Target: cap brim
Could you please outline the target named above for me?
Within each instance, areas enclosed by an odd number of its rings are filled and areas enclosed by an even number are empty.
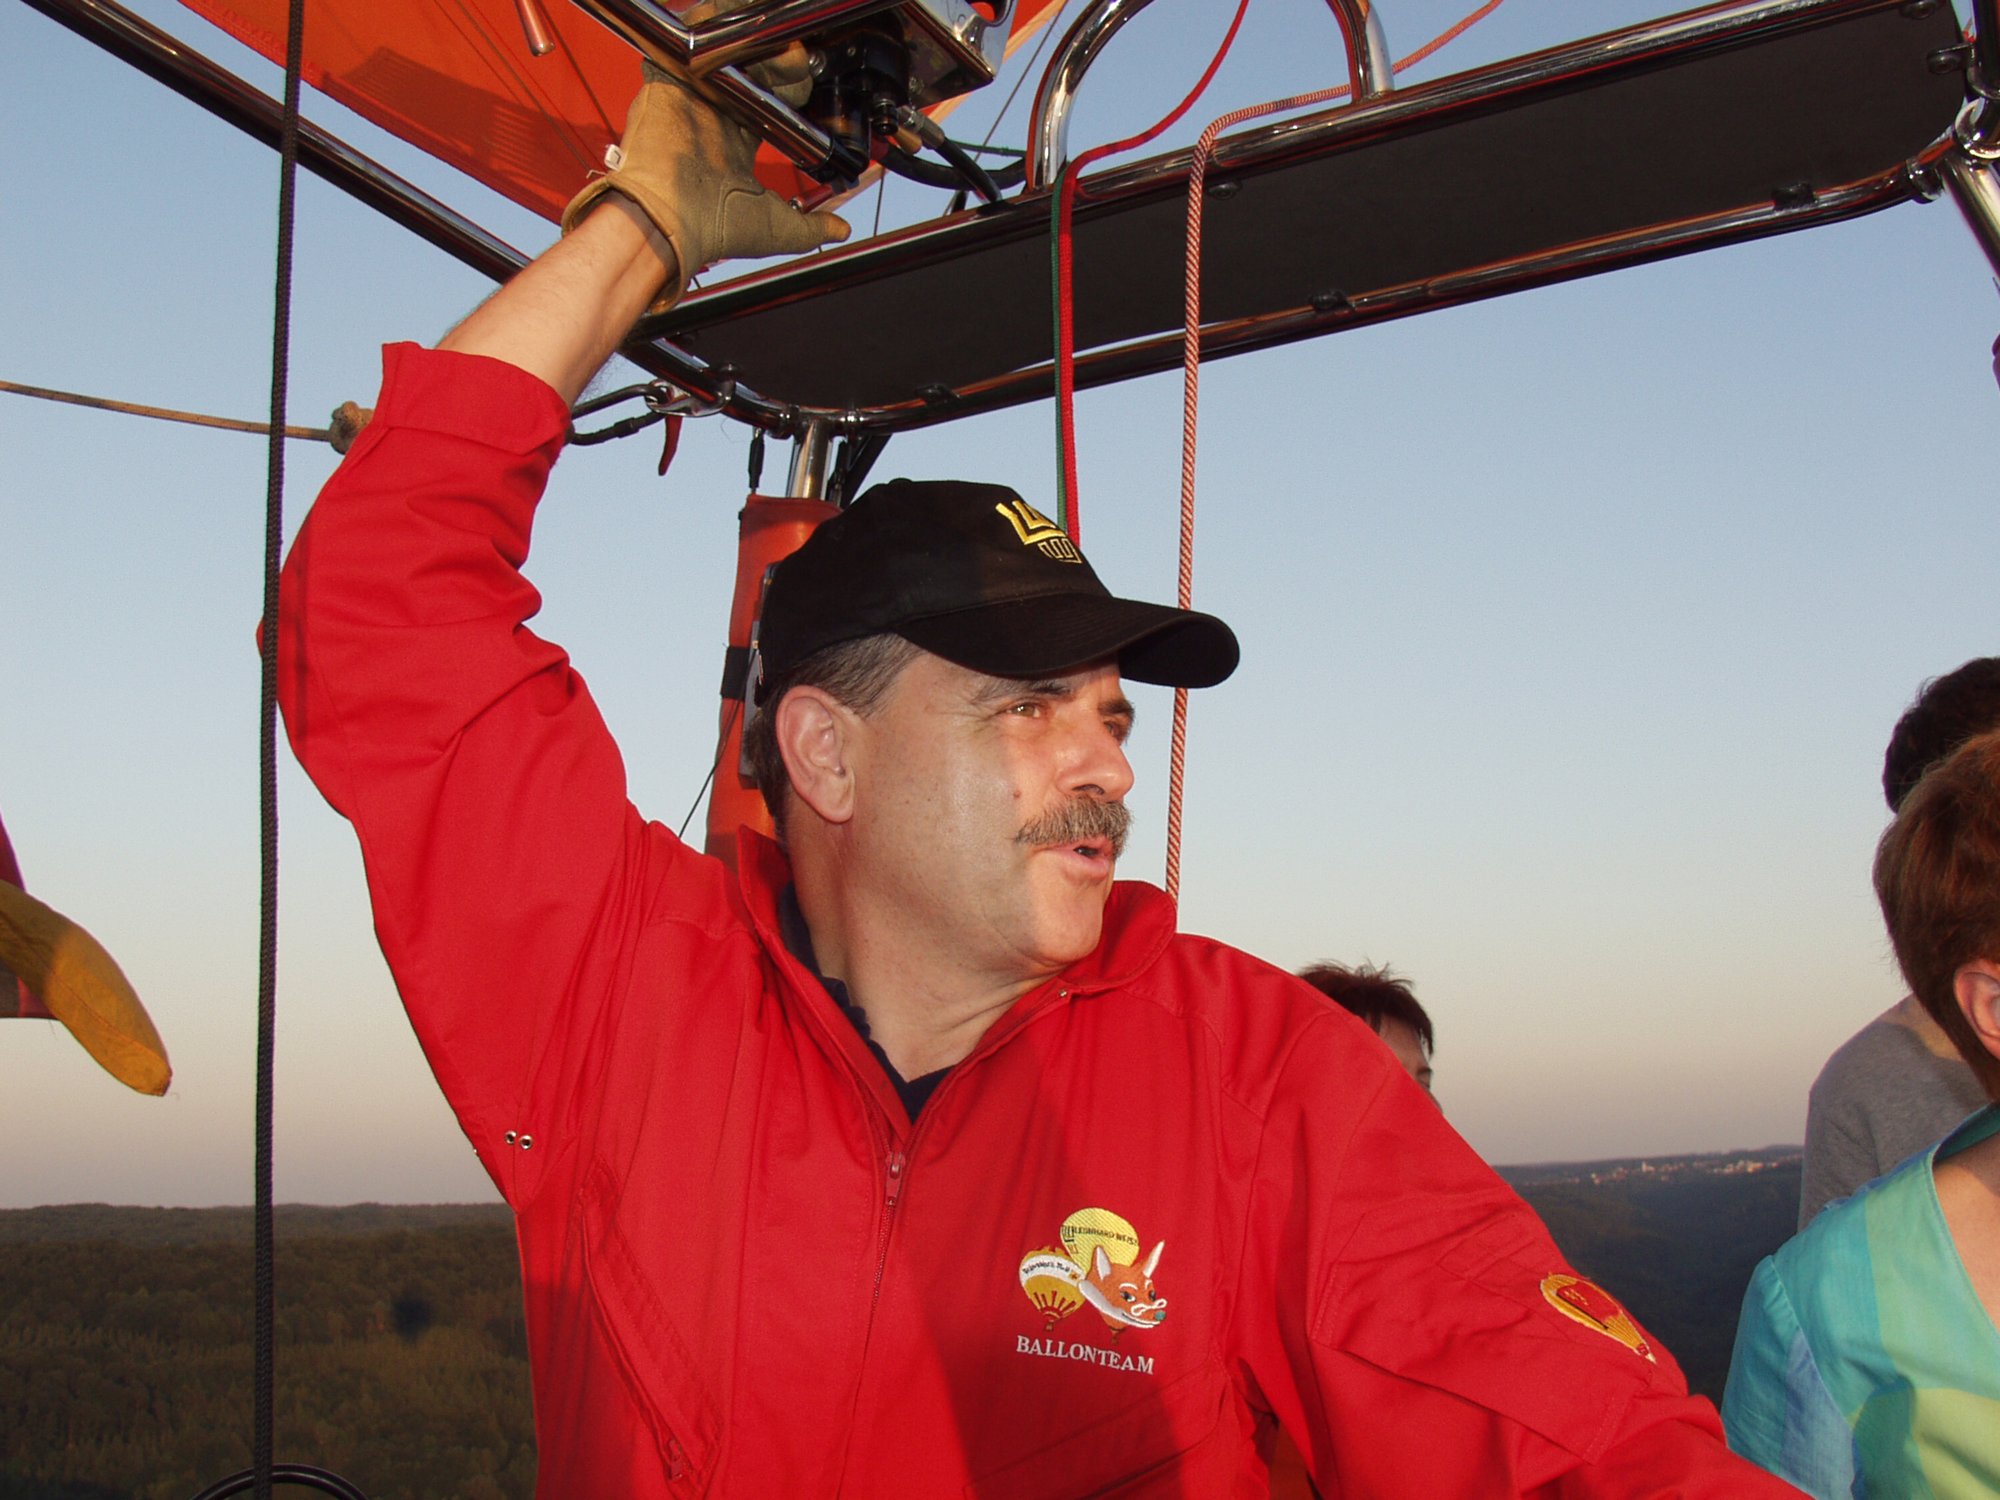
[[[944,659],[993,676],[1025,677],[1070,671],[1093,662],[1116,658],[1123,676],[1135,681],[1185,688],[1208,687],[1224,681],[1237,666],[1241,650],[1232,630],[1222,620],[1204,613],[1113,597],[1067,593],[993,603],[901,622],[893,627],[898,635]]]

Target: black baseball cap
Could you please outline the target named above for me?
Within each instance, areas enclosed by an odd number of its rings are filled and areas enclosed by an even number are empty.
[[[758,642],[767,676],[780,678],[821,648],[879,633],[894,633],[948,661],[992,676],[1029,677],[1068,671],[1097,660],[1115,657],[1124,676],[1137,681],[1190,688],[1219,684],[1236,668],[1240,649],[1231,628],[1213,615],[1111,596],[1065,531],[1007,487],[989,484],[898,479],[870,488],[845,511],[821,525],[797,551],[776,566],[767,592]]]

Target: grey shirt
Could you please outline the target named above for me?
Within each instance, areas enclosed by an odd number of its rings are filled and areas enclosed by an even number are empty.
[[[1961,1058],[1938,1056],[1911,1027],[1890,1018],[1893,1012],[1870,1022],[1832,1054],[1811,1088],[1804,1151],[1799,1222],[1801,1230],[1829,1202],[1851,1195],[1864,1184],[1889,1171],[1916,1152],[1934,1144],[1972,1112],[1988,1102],[1975,1073]]]

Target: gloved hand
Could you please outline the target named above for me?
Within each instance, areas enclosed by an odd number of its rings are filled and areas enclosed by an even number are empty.
[[[588,184],[564,209],[562,228],[568,234],[607,192],[618,192],[634,201],[671,243],[678,265],[678,273],[655,307],[656,312],[680,298],[689,277],[725,258],[799,253],[848,238],[847,223],[829,212],[802,212],[757,182],[752,168],[758,139],[754,131],[721,114],[684,84],[648,60],[643,63],[644,81],[630,108],[621,145],[606,156],[611,171]],[[790,102],[802,102],[811,87],[803,46],[796,46],[747,70],[754,80]]]

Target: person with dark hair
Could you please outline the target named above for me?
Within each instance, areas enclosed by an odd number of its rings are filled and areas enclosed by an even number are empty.
[[[1884,795],[1892,814],[1898,810],[1924,773],[1969,739],[2000,727],[2000,657],[1974,658],[1953,671],[1927,681],[1895,727],[1885,753],[1882,780]]]
[[[1349,968],[1340,964],[1322,963],[1299,970],[1299,977],[1367,1023],[1390,1049],[1406,1072],[1428,1092],[1434,1091],[1432,1059],[1435,1043],[1432,1021],[1406,982],[1385,966]]]
[[[1984,1101],[1977,1078],[1915,995],[1908,995],[1837,1048],[1813,1083],[1809,1097],[1798,1223],[1802,1229],[1827,1203],[1849,1195],[1929,1144]],[[1923,774],[1971,737],[2000,727],[2000,658],[1979,658],[1925,684],[1894,729],[1885,756],[1881,785],[1893,815]]]
[[[1826,1212],[1756,1270],[1746,1297],[1722,1408],[1732,1447],[1815,1496],[1833,1500],[1972,1500],[2000,1494],[2000,1104],[2000,732],[1968,741],[1917,783],[1878,848],[1874,883],[1898,962],[1918,1002],[1949,1038],[1978,1082],[1987,1105],[1931,1147]]]
[[[632,808],[618,749],[566,654],[528,628],[540,600],[523,575],[534,513],[578,393],[638,319],[716,258],[803,249],[841,233],[757,186],[753,135],[658,75],[634,102],[616,164],[565,215],[569,233],[447,336],[439,350],[391,348],[381,400],[302,527],[285,567],[277,630],[279,692],[298,759],[359,835],[378,937],[440,1086],[518,1222],[543,1500],[664,1500],[668,1497],[1253,1496],[1266,1488],[1275,1432],[1290,1433],[1329,1492],[1347,1496],[1739,1497],[1790,1493],[1726,1451],[1715,1414],[1614,1300],[1569,1270],[1538,1219],[1444,1122],[1362,1025],[1285,972],[1178,928],[1164,892],[1113,876],[1127,827],[1129,679],[1198,688],[1237,665],[1236,637],[1215,617],[1113,596],[1062,528],[1013,491],[980,483],[891,481],[860,496],[774,569],[758,634],[751,755],[784,841],[743,831],[732,870]],[[809,86],[803,47],[760,67],[780,90]]]

